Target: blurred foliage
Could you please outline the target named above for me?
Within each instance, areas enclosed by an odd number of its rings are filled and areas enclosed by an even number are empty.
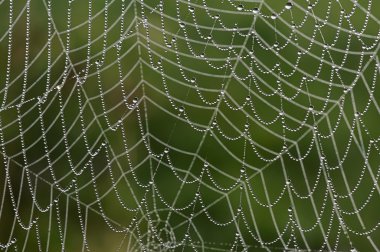
[[[267,0],[263,3],[251,1],[233,1],[245,7],[240,12],[227,1],[200,0],[183,1],[162,0],[163,16],[161,20],[159,1],[124,1],[126,12],[122,15],[122,0],[109,0],[107,25],[109,30],[105,33],[105,1],[92,1],[92,9],[88,1],[72,0],[71,29],[67,31],[68,1],[52,1],[51,76],[48,85],[48,23],[47,0],[31,1],[30,20],[30,54],[25,73],[26,17],[26,0],[14,1],[12,30],[10,83],[5,101],[9,22],[9,1],[0,1],[0,67],[1,99],[5,105],[0,114],[6,152],[0,175],[2,201],[0,211],[0,243],[5,244],[15,238],[17,242],[8,250],[38,251],[38,246],[47,251],[61,250],[60,238],[65,237],[64,251],[78,251],[84,249],[83,232],[91,250],[102,251],[164,250],[147,229],[147,223],[154,224],[162,240],[168,243],[181,241],[189,228],[189,235],[200,251],[228,250],[236,239],[237,225],[250,251],[259,251],[261,246],[249,233],[241,219],[226,227],[214,225],[203,212],[200,204],[183,211],[173,211],[161,202],[160,197],[177,208],[189,205],[198,189],[210,215],[221,223],[229,221],[240,204],[252,231],[258,228],[260,237],[266,241],[275,239],[289,219],[288,207],[292,205],[297,221],[304,227],[311,227],[316,221],[316,209],[320,210],[324,204],[328,175],[339,194],[346,194],[354,188],[365,163],[363,156],[370,139],[358,123],[350,138],[355,111],[363,111],[370,96],[378,55],[378,45],[363,54],[362,42],[372,44],[379,31],[380,1],[372,1],[370,17],[365,23],[368,0],[361,0],[350,20],[358,32],[365,26],[360,38],[349,33],[352,29],[345,20],[340,24],[340,11],[354,9],[352,1],[319,1],[311,13],[307,11],[307,1],[294,0],[295,6],[275,20],[258,16],[244,10],[259,7],[262,14],[271,15],[283,9],[287,1]],[[297,157],[310,153],[302,162],[293,160],[286,153],[274,162],[264,162],[244,139],[229,142],[215,127],[211,132],[198,132],[189,125],[184,114],[197,126],[209,127],[216,120],[221,130],[231,137],[238,136],[247,124],[258,153],[268,160],[283,151],[284,139],[281,119],[268,126],[261,123],[249,107],[234,112],[223,102],[207,106],[199,97],[198,89],[207,101],[216,101],[222,89],[229,104],[239,106],[250,96],[257,113],[266,121],[270,121],[283,110],[287,126],[295,129],[306,116],[311,103],[314,110],[325,112],[307,117],[304,127],[296,132],[286,132],[286,146],[292,156]],[[334,213],[332,195],[329,193],[320,225],[312,232],[296,235],[300,248],[319,249],[328,233],[328,242],[332,247],[340,231],[339,250],[348,251],[351,247],[346,234],[339,230],[339,222]],[[301,195],[306,195],[318,177],[322,151],[331,166],[336,166],[345,154],[346,147],[352,142],[345,163],[332,171],[323,170],[312,200],[300,200],[287,190],[276,206],[270,209],[262,207],[253,199],[247,184],[251,185],[257,198],[266,204],[276,201],[288,179]],[[370,153],[364,179],[353,196],[339,201],[341,208],[349,212],[364,204],[372,188],[379,165],[379,154]],[[354,230],[365,231],[378,223],[379,194],[377,190],[361,214],[344,216],[344,222]],[[201,175],[204,162],[209,163],[210,173],[217,183],[226,188],[238,181],[243,165],[248,178],[227,193],[219,191],[207,175],[203,174],[201,183],[182,184],[178,177],[192,181]],[[380,93],[375,88],[373,103],[361,118],[374,139],[379,135],[377,102]],[[348,234],[350,239],[358,251],[375,250],[366,237]],[[116,181],[117,192],[128,207],[135,208],[146,194],[147,205],[136,213],[124,210],[115,192],[112,178]],[[313,124],[324,136],[330,133],[337,121],[340,125],[333,138],[313,142]],[[138,224],[128,234],[113,232],[106,223],[117,229],[128,226],[136,215]],[[170,170],[166,156],[157,157],[150,154],[145,145],[149,145],[153,153],[162,153],[166,148],[177,173]],[[296,73],[279,79],[279,72],[264,74],[258,69],[271,70],[278,62],[285,73]],[[59,180],[55,183],[47,159],[42,135],[44,131],[55,176]],[[67,187],[75,177],[79,191],[59,192],[57,185]],[[29,232],[20,227],[18,220],[26,225],[38,216],[38,231],[34,226]],[[41,213],[33,203],[30,191],[35,193],[38,204],[42,207],[54,204],[47,212]],[[296,24],[306,21],[295,33],[298,40],[290,39],[292,19]],[[257,83],[250,78],[242,80],[231,74],[231,67],[238,76],[249,76],[248,67],[252,67]],[[121,119],[126,135],[126,143],[120,130],[112,131],[108,124],[116,125]],[[124,105],[123,86],[129,104],[137,97],[137,108],[129,109]],[[320,75],[308,85],[301,85],[303,76],[313,76],[318,70]],[[64,76],[68,35],[70,36],[68,74]],[[230,50],[220,50],[201,36],[210,36],[219,45]],[[234,25],[243,33],[254,32],[255,36],[232,35]],[[226,30],[212,18],[216,13],[230,30]],[[88,79],[79,85],[74,76],[85,76],[88,65]],[[280,92],[288,96],[301,92],[294,100],[280,99]],[[43,112],[40,116],[37,98],[45,95],[47,100],[40,105]],[[15,197],[20,219],[16,219],[11,197]],[[370,235],[379,247],[380,230]],[[212,69],[208,64],[222,66],[227,60],[229,68]],[[266,250],[284,249],[280,241]],[[93,157],[87,152],[86,145],[94,152],[100,148],[99,154]],[[341,62],[345,62],[338,75],[332,73]],[[270,50],[264,50],[258,45],[259,37]],[[286,48],[277,52],[274,46],[275,41]],[[261,66],[252,65],[250,51]],[[23,84],[26,84],[25,102],[18,106],[22,102]],[[106,46],[104,62],[100,62],[105,40]],[[297,63],[297,51],[306,53]],[[195,250],[188,244],[177,250]],[[290,238],[290,231],[283,235],[284,242]],[[188,220],[192,212],[197,213],[190,224]],[[352,83],[356,83],[349,93],[344,92]],[[79,176],[75,176],[71,163],[77,172],[84,169]],[[315,32],[316,19],[322,27]],[[326,54],[325,45],[334,44]],[[160,61],[163,70],[153,67]],[[153,179],[156,190],[147,184]],[[108,154],[102,147],[103,142],[107,144]],[[184,23],[186,32],[180,28],[180,21]],[[238,53],[239,59],[232,54],[231,49]],[[149,192],[138,183],[148,185]],[[189,10],[189,6],[194,7],[194,15]],[[169,92],[173,107],[165,92]],[[89,9],[93,15],[89,23]],[[41,118],[46,129],[41,129]],[[121,19],[124,31],[121,36]],[[329,24],[322,26],[325,18]],[[185,113],[178,112],[183,106]],[[101,197],[100,204],[95,192]],[[273,96],[262,95],[275,92]]]

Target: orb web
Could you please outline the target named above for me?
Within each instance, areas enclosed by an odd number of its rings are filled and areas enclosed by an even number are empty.
[[[1,162],[0,249],[7,251],[247,251],[273,250],[305,251],[378,251],[380,234],[378,213],[380,189],[378,183],[380,171],[378,83],[380,38],[379,3],[372,0],[349,1],[335,0],[243,1],[221,0],[110,0],[100,1],[2,0],[0,4],[1,21],[0,30],[0,75],[1,89],[0,130]]]

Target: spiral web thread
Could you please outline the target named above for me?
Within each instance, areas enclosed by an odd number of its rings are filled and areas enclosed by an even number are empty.
[[[344,251],[378,251],[380,247],[379,184],[380,169],[378,84],[380,35],[379,19],[380,5],[377,1],[307,0],[280,1],[184,0],[112,0],[98,1],[4,0],[0,2],[1,87],[0,134],[2,162],[0,220],[1,249],[8,251],[241,251],[271,250]]]

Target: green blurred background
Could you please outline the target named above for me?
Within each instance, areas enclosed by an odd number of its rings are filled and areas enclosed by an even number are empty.
[[[380,230],[368,235],[355,235],[346,228],[362,232],[369,230],[379,222],[379,192],[377,178],[379,167],[379,150],[376,143],[370,145],[370,140],[379,137],[379,112],[376,101],[379,96],[377,89],[380,1],[359,0],[357,6],[351,1],[315,1],[312,10],[307,11],[308,1],[294,0],[291,10],[284,9],[286,2],[277,0],[251,1],[173,0],[129,1],[90,1],[75,0],[71,2],[71,24],[68,32],[69,1],[31,0],[29,51],[27,55],[27,0],[14,1],[11,30],[9,26],[10,1],[0,1],[0,75],[2,108],[1,113],[2,153],[4,160],[0,174],[2,200],[0,214],[0,244],[16,239],[7,251],[82,251],[166,251],[240,251],[244,249],[242,239],[248,251],[275,250],[304,250],[375,251],[380,245]],[[337,199],[339,210],[351,212],[365,206],[358,214],[339,214],[327,185],[328,177],[338,195],[345,195],[356,188],[352,196]],[[267,242],[276,239],[290,218],[288,209],[291,205],[295,221],[276,243],[264,246],[253,238],[252,234]],[[48,12],[51,4],[51,68],[48,72]],[[208,216],[221,223],[229,222],[240,206],[244,214],[227,226],[215,225]],[[218,129],[228,136],[250,135],[253,145],[243,137],[235,141],[227,140]],[[290,188],[305,196],[316,182],[315,191],[311,198],[299,199]],[[228,105],[239,106],[245,103],[248,95],[256,111],[247,105],[243,109],[231,110]],[[295,223],[306,229],[313,227],[321,210],[320,223],[310,232],[300,233]],[[38,222],[28,231],[19,226],[19,221],[26,225],[36,218]],[[268,126],[259,121],[272,121],[282,110],[285,116]],[[284,138],[284,123],[290,128],[298,128],[303,120],[305,125],[295,132],[287,131]],[[336,126],[337,130],[332,138],[315,137],[316,132],[327,136]],[[354,116],[356,111],[362,112],[370,99],[370,105],[360,117],[361,123]],[[7,78],[8,48],[11,52],[9,84]],[[252,195],[263,204],[277,203],[272,207],[262,207]],[[289,97],[299,93],[293,100],[282,99],[280,93]],[[281,156],[270,163],[258,158],[272,159],[282,152]],[[57,188],[75,185],[66,193]],[[261,16],[247,10],[259,7]],[[317,113],[308,116],[310,104]],[[165,249],[165,245],[179,245],[176,249]],[[274,13],[283,13],[273,20],[269,17]],[[209,164],[209,172],[202,171],[205,163]],[[223,89],[226,102],[219,101]],[[131,232],[114,232],[128,227]],[[76,76],[80,76],[86,82],[78,83]],[[33,201],[43,208],[50,207],[41,212]],[[197,191],[203,201],[195,200]],[[242,168],[247,179],[240,178]],[[297,62],[298,51],[304,54]],[[303,26],[292,29],[292,23]],[[231,188],[225,192],[216,187]],[[301,84],[305,75],[308,84]],[[190,235],[181,246],[186,233]],[[129,212],[126,207],[139,209]],[[351,33],[354,27],[360,34]],[[340,216],[347,226],[340,224]],[[197,202],[183,210],[191,202]],[[214,104],[205,104],[202,99]]]

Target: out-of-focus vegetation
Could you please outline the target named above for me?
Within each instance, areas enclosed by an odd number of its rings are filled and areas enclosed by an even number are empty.
[[[96,251],[165,250],[162,244],[171,245],[180,243],[188,232],[186,243],[173,250],[185,251],[197,249],[202,251],[243,249],[242,242],[235,237],[238,232],[250,251],[259,251],[262,246],[251,235],[269,241],[276,238],[289,220],[288,206],[292,206],[294,235],[289,228],[278,242],[268,246],[267,250],[283,249],[288,240],[295,235],[299,249],[333,249],[338,239],[337,250],[348,251],[354,247],[360,251],[371,251],[379,245],[380,231],[375,231],[368,237],[355,235],[346,228],[361,232],[369,230],[379,222],[379,195],[377,181],[379,151],[375,148],[368,152],[370,140],[379,137],[379,119],[377,81],[378,42],[380,1],[371,1],[370,15],[366,16],[367,0],[357,1],[361,6],[355,7],[352,1],[317,1],[312,11],[307,10],[307,1],[293,1],[295,5],[274,20],[263,16],[280,12],[287,1],[268,0],[261,3],[233,1],[236,5],[244,4],[241,12],[227,1],[129,1],[110,0],[107,9],[104,1],[91,1],[74,0],[71,4],[71,23],[68,27],[68,1],[51,1],[51,69],[48,68],[48,0],[30,1],[30,28],[29,55],[25,72],[27,3],[23,0],[13,2],[13,24],[9,29],[10,1],[0,1],[0,98],[4,106],[0,112],[3,141],[1,172],[0,243],[5,244],[15,238],[16,243],[7,250],[28,251],[76,251],[89,249]],[[338,198],[340,210],[351,212],[367,204],[358,214],[347,215],[334,208],[332,187],[327,185],[329,179],[339,196],[355,191],[349,198]],[[239,217],[226,227],[213,224],[204,212],[205,206],[210,216],[221,223],[228,222],[240,206],[246,218]],[[9,84],[7,78],[8,32],[12,33]],[[305,196],[315,182],[319,181],[311,198],[304,200],[296,197],[292,189]],[[299,233],[296,222],[306,229],[313,226],[322,211],[320,222],[312,232]],[[371,104],[359,123],[354,112],[364,110],[372,94]],[[282,111],[285,115],[271,125],[262,124],[257,116],[269,122]],[[247,103],[247,95],[256,112],[247,105],[243,109],[231,110],[227,105],[238,106]],[[270,204],[282,196],[275,206],[268,209],[255,202],[252,192],[261,203]],[[184,210],[180,209],[194,201],[197,191],[203,200]],[[332,138],[315,137],[315,124],[322,136],[335,132]],[[26,225],[37,218],[37,223],[27,232],[19,223]],[[259,6],[262,16],[245,11]],[[290,128],[300,128],[296,132],[286,131],[284,140],[284,123]],[[244,136],[235,141],[227,140],[219,131],[230,137]],[[212,131],[198,132],[194,127],[203,129],[213,126]],[[319,113],[309,114],[310,103]],[[363,44],[375,46],[363,53]],[[76,76],[85,77],[85,82],[79,85]],[[259,158],[271,159],[282,153],[275,161],[267,162]],[[349,24],[344,17],[353,9]],[[130,226],[131,232],[114,232]],[[219,101],[222,89],[227,102]],[[209,164],[209,172],[202,171],[205,162]],[[71,186],[70,190],[62,192],[57,188]],[[138,212],[128,211],[124,207],[138,208]],[[215,15],[229,28],[222,28]],[[303,26],[292,30],[292,22]],[[280,94],[296,98],[287,101]],[[41,212],[36,205],[42,208],[51,207],[45,212]],[[202,99],[216,102],[208,106]],[[244,139],[249,133],[253,144]],[[308,78],[308,84],[302,84],[304,75]],[[217,185],[223,188],[232,188],[228,191],[219,190]],[[297,62],[298,51],[304,55]],[[295,243],[290,240],[289,247],[294,249]],[[292,159],[306,156],[301,162]],[[354,26],[360,35],[352,33]],[[339,217],[343,218],[345,225],[340,224]],[[39,105],[37,97],[44,97]],[[289,179],[292,186],[284,186]],[[121,121],[117,130],[111,130]]]

